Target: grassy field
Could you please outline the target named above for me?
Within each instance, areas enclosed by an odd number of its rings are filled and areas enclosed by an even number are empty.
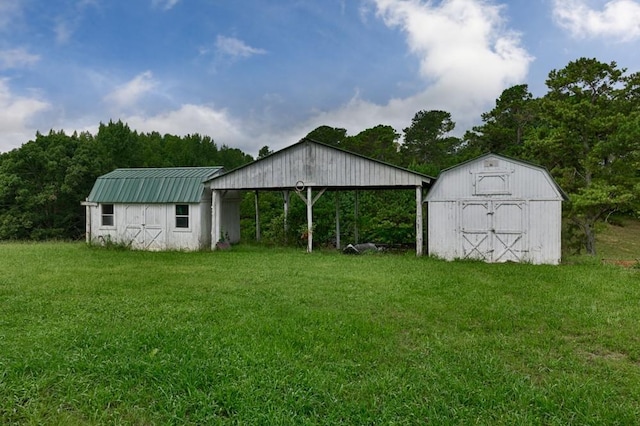
[[[598,229],[597,240],[597,248],[599,256],[606,262],[619,261],[628,261],[626,265],[632,265],[632,261],[638,262],[640,267],[640,220],[633,221],[626,220],[617,225],[602,225],[602,229]]]
[[[511,264],[489,265],[473,262],[448,263],[411,254],[350,256],[324,252],[309,255],[294,249],[271,249],[241,246],[224,253],[145,253],[89,248],[82,244],[60,243],[24,244],[0,243],[0,424],[332,424],[481,424],[492,425],[639,424],[640,408],[640,270],[584,261],[556,267]]]

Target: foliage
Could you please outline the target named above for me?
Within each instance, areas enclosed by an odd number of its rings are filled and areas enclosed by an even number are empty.
[[[411,126],[404,129],[404,142],[401,148],[405,164],[431,164],[441,169],[451,165],[451,160],[460,144],[460,139],[446,135],[455,129],[455,123],[452,121],[450,112],[435,110],[425,111],[423,110],[416,113],[412,120]]]
[[[638,323],[640,316],[638,271],[588,262],[560,267],[517,264],[450,263],[407,255],[346,256],[322,251],[307,256],[302,249],[243,247],[212,253],[158,253],[93,249],[83,244],[0,243],[2,289],[0,347],[0,424],[490,424],[494,425],[561,424],[635,424],[640,415],[640,393]]]
[[[517,157],[521,155],[527,131],[531,128],[536,117],[536,103],[526,84],[522,84],[505,89],[497,100],[494,108],[490,111],[481,115],[483,125],[474,127],[465,134],[466,150],[472,155],[466,155],[470,158],[490,152],[505,155]]]
[[[15,239],[46,239],[53,238],[76,239],[81,237],[85,229],[84,209],[80,204],[88,195],[97,177],[119,167],[157,167],[221,165],[228,169],[237,167],[253,159],[238,149],[223,146],[219,148],[210,137],[195,134],[182,137],[167,135],[161,136],[157,133],[141,134],[130,130],[126,124],[119,121],[101,125],[96,136],[86,133],[67,135],[62,131],[51,131],[46,135],[37,133],[35,139],[10,152],[0,155],[0,240]]]
[[[540,130],[529,140],[527,148],[533,158],[551,170],[561,186],[569,193],[571,201],[567,208],[569,219],[583,231],[585,247],[588,253],[595,254],[595,243],[596,223],[611,212],[632,210],[640,194],[638,167],[640,155],[640,133],[638,123],[640,97],[633,91],[637,76],[626,76],[616,63],[605,64],[593,59],[582,58],[568,64],[564,69],[551,71],[547,83],[550,92],[540,101]]]

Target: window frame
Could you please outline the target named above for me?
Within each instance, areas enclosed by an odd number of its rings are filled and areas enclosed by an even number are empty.
[[[100,209],[101,221],[101,227],[111,228],[115,227],[115,207],[113,203],[106,203],[101,205]],[[110,212],[106,211],[106,207],[110,207]]]
[[[190,214],[191,210],[189,204],[175,204],[174,214],[175,218],[174,225],[176,230],[189,230],[191,225]],[[186,208],[186,214],[184,211],[180,211],[181,208]]]

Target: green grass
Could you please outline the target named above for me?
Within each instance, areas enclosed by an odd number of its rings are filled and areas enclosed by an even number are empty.
[[[411,254],[350,256],[324,252],[306,254],[298,250],[241,246],[224,253],[152,253],[97,249],[69,243],[22,244],[0,243],[0,424],[435,424],[558,424],[638,424],[640,415],[640,270],[584,262],[556,267],[510,264],[490,265],[473,262],[448,263]]]
[[[597,250],[600,257],[606,261],[618,260],[625,261],[623,260],[640,262],[640,220],[627,220],[617,221],[616,225],[610,224],[604,224],[597,234]]]

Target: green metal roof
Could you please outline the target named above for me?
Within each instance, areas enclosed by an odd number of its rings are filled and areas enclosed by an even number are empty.
[[[87,201],[101,203],[199,203],[202,197],[204,188],[204,182],[222,171],[222,167],[180,167],[178,168],[138,168],[118,169],[99,177],[96,181]]]

